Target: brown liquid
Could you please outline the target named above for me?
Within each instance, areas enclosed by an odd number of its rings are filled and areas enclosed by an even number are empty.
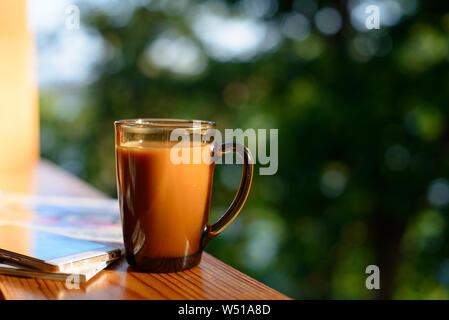
[[[198,264],[201,253],[200,243],[203,230],[208,220],[210,197],[214,165],[202,162],[198,164],[173,164],[170,158],[171,149],[166,142],[152,142],[143,145],[135,143],[117,147],[116,153],[118,184],[118,193],[121,209],[123,233],[128,262],[132,265],[151,271],[177,271],[187,267],[189,257],[194,257],[192,264]],[[191,151],[199,147],[202,152],[206,148],[211,149],[210,144],[196,147],[187,147]],[[164,261],[173,261],[172,266],[164,266]],[[210,152],[206,152],[210,158]]]

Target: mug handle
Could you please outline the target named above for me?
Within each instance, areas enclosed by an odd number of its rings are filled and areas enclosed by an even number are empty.
[[[216,159],[223,156],[225,153],[234,152],[241,156],[244,162],[242,176],[238,192],[228,209],[218,221],[211,225],[207,224],[203,231],[201,242],[201,249],[203,249],[210,240],[219,234],[230,225],[240,212],[249,194],[253,176],[254,168],[253,157],[249,149],[245,146],[241,144],[233,142],[229,142],[216,145],[214,149],[213,156]]]

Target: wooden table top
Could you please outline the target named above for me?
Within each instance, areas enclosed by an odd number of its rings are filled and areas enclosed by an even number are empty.
[[[115,263],[85,284],[81,284],[80,289],[67,289],[65,282],[8,276],[0,276],[0,299],[155,299],[159,300],[172,299],[178,300],[205,299],[266,299],[281,300],[290,298],[242,273],[208,254],[204,253],[200,266],[182,272],[162,274],[143,273],[132,269],[124,259]],[[34,175],[35,192],[42,195],[57,195],[87,197],[106,197],[102,193],[47,161],[41,161],[37,167]]]

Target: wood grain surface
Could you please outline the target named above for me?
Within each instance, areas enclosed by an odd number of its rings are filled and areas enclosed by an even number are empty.
[[[204,253],[200,265],[192,269],[180,272],[167,274],[155,274],[145,273],[131,269],[124,259],[112,265],[85,284],[81,284],[79,288],[67,286],[64,282],[38,279],[7,276],[0,276],[0,299],[142,299],[169,300],[220,299],[289,299],[288,297],[240,272],[208,254]],[[35,178],[36,193],[50,195],[105,197],[105,195],[48,162],[43,161],[37,166]]]
[[[124,260],[105,270],[85,284],[81,284],[79,288],[67,288],[65,282],[5,276],[0,276],[0,290],[5,299],[141,299],[164,300],[171,299],[175,300],[220,299],[286,299],[287,297],[232,268],[206,253],[199,266],[182,272],[166,274],[156,274],[144,273],[131,269]]]

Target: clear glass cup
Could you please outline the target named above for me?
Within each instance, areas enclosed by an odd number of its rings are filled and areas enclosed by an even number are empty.
[[[132,266],[148,272],[175,272],[190,268],[199,264],[204,247],[213,238],[220,233],[234,220],[241,210],[248,196],[253,176],[253,158],[248,148],[235,142],[223,143],[216,143],[211,133],[215,128],[215,122],[203,121],[168,119],[133,119],[116,121],[115,126],[117,185],[124,241],[127,261]],[[243,173],[239,189],[229,208],[215,224],[208,224],[210,202],[215,161],[227,152],[235,152],[243,158]]]

